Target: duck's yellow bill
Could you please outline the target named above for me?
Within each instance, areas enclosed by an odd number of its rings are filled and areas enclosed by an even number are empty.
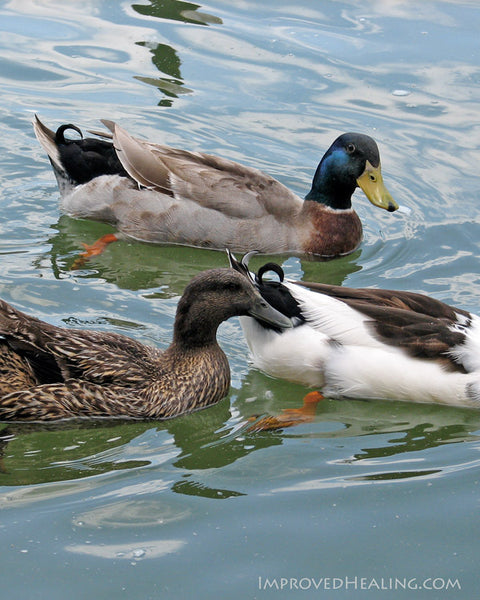
[[[373,167],[367,160],[365,170],[359,178],[357,178],[357,184],[363,191],[371,203],[390,212],[397,210],[399,206],[394,200],[386,188],[383,181],[380,164],[378,167]]]

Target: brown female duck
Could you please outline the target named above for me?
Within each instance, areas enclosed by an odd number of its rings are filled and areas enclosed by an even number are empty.
[[[0,300],[0,420],[48,420],[72,417],[127,417],[143,419],[160,419],[172,417],[216,403],[227,395],[230,383],[229,362],[215,339],[219,324],[233,316],[249,315],[278,327],[291,327],[290,320],[271,307],[246,278],[230,269],[217,269],[202,272],[188,284],[178,304],[172,342],[165,351],[146,346],[121,334],[61,328],[30,317]]]
[[[352,195],[358,185],[374,205],[394,212],[398,207],[383,184],[378,147],[371,137],[357,133],[346,133],[337,138],[325,154],[316,171],[310,191],[304,201],[278,181],[258,170],[228,160],[197,152],[184,151],[134,138],[118,125],[110,121],[103,121],[112,134],[99,134],[113,139],[84,138],[74,140],[65,138],[65,130],[72,129],[82,134],[76,125],[63,125],[54,133],[35,116],[34,128],[37,138],[49,157],[59,185],[63,209],[68,215],[111,223],[123,236],[147,242],[182,244],[246,252],[255,250],[264,253],[299,252],[331,257],[351,253],[362,240],[362,224],[351,203]],[[97,255],[105,243],[116,240],[115,235],[110,235],[88,251]]]

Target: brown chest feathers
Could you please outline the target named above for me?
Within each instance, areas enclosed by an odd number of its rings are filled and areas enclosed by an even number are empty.
[[[308,253],[327,257],[347,254],[353,252],[358,246],[362,239],[362,224],[357,214],[353,209],[341,210],[335,210],[313,201],[305,201],[303,212],[306,220],[310,224],[308,237],[303,242],[303,250]]]

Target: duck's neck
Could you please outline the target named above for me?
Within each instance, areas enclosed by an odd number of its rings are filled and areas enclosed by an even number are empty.
[[[333,209],[342,210],[352,208],[351,199],[356,187],[356,181],[351,179],[342,177],[337,173],[336,165],[330,160],[329,156],[322,160],[317,169],[313,180],[310,192],[306,195],[305,200],[314,201],[327,206]]]
[[[194,349],[207,346],[217,345],[216,334],[218,327],[222,320],[214,311],[210,310],[203,311],[197,306],[195,310],[186,302],[182,302],[183,297],[178,304],[174,327],[173,341],[176,346],[186,349]]]

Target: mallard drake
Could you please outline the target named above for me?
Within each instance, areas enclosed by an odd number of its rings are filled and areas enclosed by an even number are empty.
[[[254,280],[262,296],[274,307],[292,320],[294,327],[284,332],[274,326],[264,325],[253,319],[241,317],[240,321],[255,365],[269,374],[319,388],[325,396],[338,397],[390,399],[480,408],[480,317],[422,294],[380,289],[356,289],[325,284],[286,280],[280,266],[274,263],[265,264],[255,275],[248,271],[248,256],[238,261],[230,254],[231,267]],[[280,279],[274,281],[264,278],[267,271],[274,271]]]
[[[226,396],[231,381],[228,360],[216,341],[216,332],[220,323],[235,315],[249,315],[279,327],[291,326],[290,320],[271,307],[246,278],[230,269],[216,269],[202,272],[188,284],[178,304],[171,345],[164,351],[149,347],[120,334],[61,328],[41,321],[17,310],[4,301],[0,302],[0,420],[48,420],[72,417],[130,417],[144,419],[164,419],[211,405]]]
[[[378,146],[371,137],[357,133],[346,133],[337,138],[323,157],[316,171],[310,191],[304,201],[279,182],[263,172],[228,160],[197,152],[180,150],[134,138],[121,127],[110,121],[102,121],[111,133],[102,135],[113,139],[84,138],[79,128],[73,124],[62,125],[53,133],[36,116],[33,124],[36,136],[50,159],[59,186],[63,211],[71,216],[109,222],[117,228],[121,236],[147,242],[180,244],[245,252],[254,250],[264,253],[299,252],[331,257],[351,253],[359,244],[362,237],[362,224],[351,203],[352,195],[358,185],[373,204],[389,211],[395,211],[398,206],[386,189],[382,179]],[[115,234],[111,234],[86,251],[91,254],[98,254],[105,244],[115,240]],[[82,135],[81,139],[67,139],[64,132],[71,129]]]

